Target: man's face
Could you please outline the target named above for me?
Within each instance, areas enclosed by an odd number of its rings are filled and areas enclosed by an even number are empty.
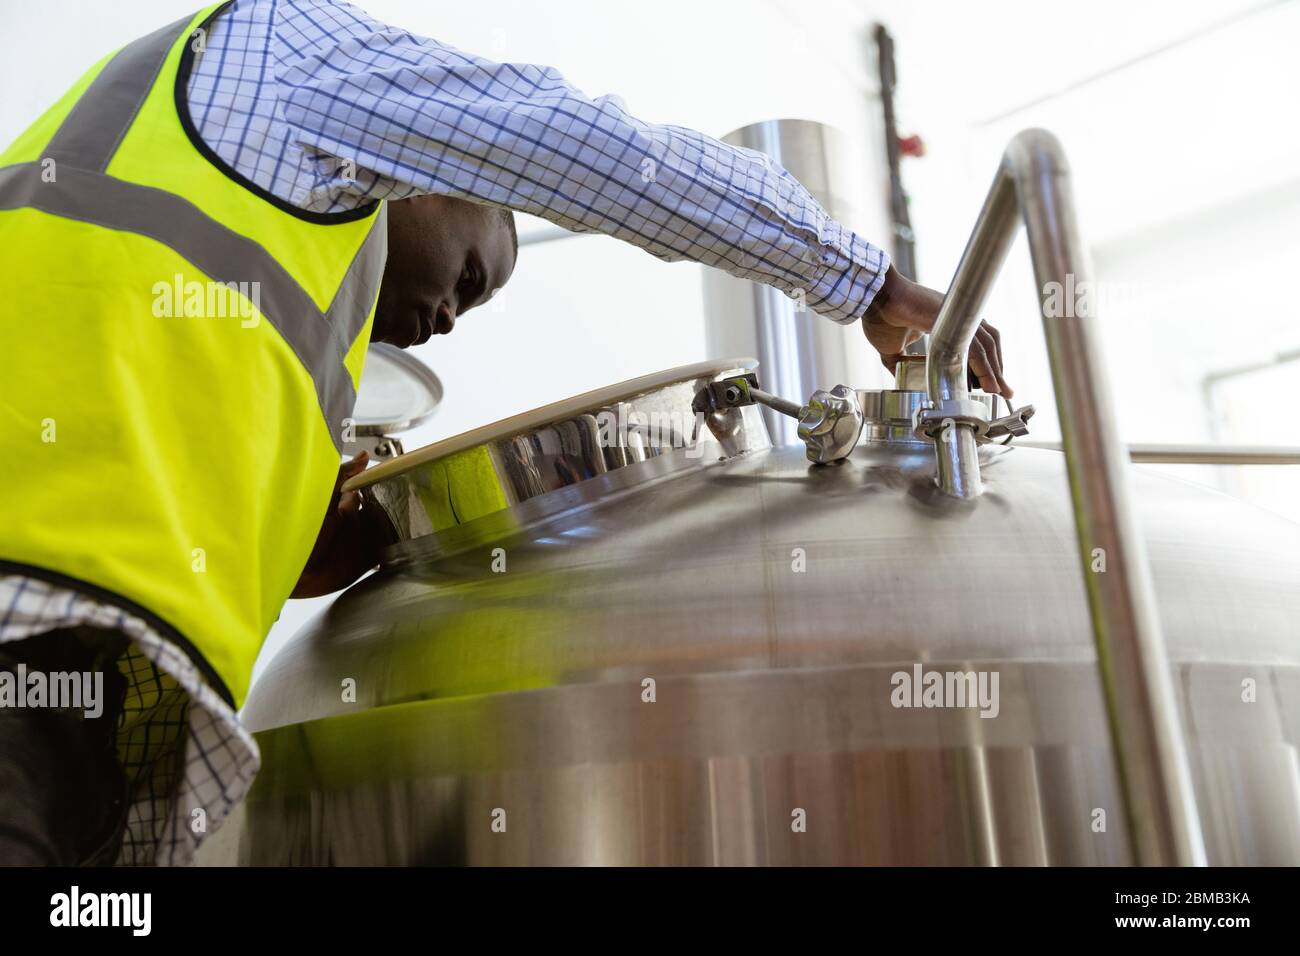
[[[487,300],[509,280],[516,260],[511,232],[501,212],[494,208],[442,196],[422,196],[391,202],[388,207],[388,255],[379,295],[371,339],[404,348],[425,342],[432,335],[449,333],[458,317]]]

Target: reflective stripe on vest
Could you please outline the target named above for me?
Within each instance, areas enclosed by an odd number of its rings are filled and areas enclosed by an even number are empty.
[[[79,100],[45,149],[43,158],[55,161],[55,181],[42,180],[43,164],[26,163],[0,169],[0,210],[32,208],[62,217],[145,235],[171,247],[217,282],[257,281],[264,316],[275,326],[313,378],[322,412],[338,450],[343,451],[343,428],[355,404],[356,392],[343,360],[361,330],[376,299],[387,247],[386,212],[382,208],[328,309],[323,313],[290,274],[263,247],[210,218],[191,202],[175,194],[115,179],[103,174],[138,111],[178,33],[191,21],[189,17],[130,43],[112,58]]]
[[[364,356],[386,254],[386,212],[380,203],[336,215],[308,213],[269,195],[231,169],[196,135],[184,88],[193,51],[189,38],[226,7],[216,6],[129,44],[91,69],[65,96],[0,153],[0,244],[6,248],[6,268],[0,271],[0,487],[14,504],[0,539],[0,574],[19,573],[89,593],[136,614],[187,652],[215,690],[235,706],[241,705],[258,651],[308,558],[330,498]],[[207,297],[193,300],[179,291],[193,287]]]

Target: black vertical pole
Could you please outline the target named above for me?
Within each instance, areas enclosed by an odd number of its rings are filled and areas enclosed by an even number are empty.
[[[895,268],[909,279],[916,279],[914,235],[910,223],[907,195],[901,182],[899,139],[894,108],[893,96],[896,80],[893,39],[883,24],[877,24],[874,33],[878,56],[881,96],[884,114],[885,138],[890,180],[890,201],[894,240],[892,255]]]

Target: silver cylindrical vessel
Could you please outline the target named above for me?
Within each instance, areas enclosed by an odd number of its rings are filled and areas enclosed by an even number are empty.
[[[878,417],[850,457],[836,466],[810,466],[799,447],[769,448],[760,436],[702,456],[675,447],[417,536],[390,549],[380,572],[353,587],[282,650],[253,689],[242,715],[259,740],[264,766],[249,798],[240,858],[255,864],[1125,864],[1133,860],[1081,574],[1064,455],[1049,450],[981,445],[982,497],[959,501],[934,486],[934,449],[902,426],[918,395],[862,393],[862,407]],[[1146,543],[1210,863],[1300,864],[1300,644],[1300,527],[1221,494],[1157,474],[1140,473],[1133,484],[1139,526]],[[541,437],[490,435],[476,447],[542,448],[558,433],[545,416],[531,422]],[[494,487],[518,484],[510,468],[465,473]],[[385,482],[405,482],[401,466],[389,465]]]

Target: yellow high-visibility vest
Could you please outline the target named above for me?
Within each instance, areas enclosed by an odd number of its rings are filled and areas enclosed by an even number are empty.
[[[386,221],[382,202],[340,214],[312,214],[285,203],[243,178],[202,143],[187,110],[186,83],[206,25],[225,5],[216,5],[128,45],[95,66],[0,157],[0,485],[6,501],[0,527],[0,573],[23,574],[99,594],[144,618],[188,652],[213,686],[236,707],[242,704],[257,651],[306,563],[329,502],[360,378],[386,253]]]

